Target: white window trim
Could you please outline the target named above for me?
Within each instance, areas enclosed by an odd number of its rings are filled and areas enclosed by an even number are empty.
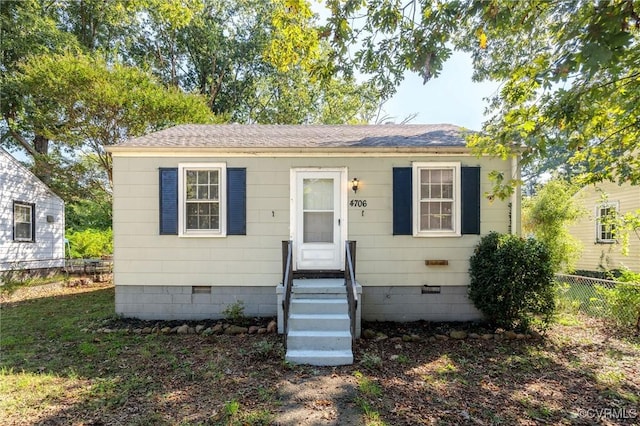
[[[600,214],[602,209],[607,208],[613,208],[616,212],[619,212],[619,202],[604,202],[596,205],[595,212],[595,239],[596,243],[608,244],[617,243],[617,240],[613,238],[611,239],[601,239],[602,231],[601,215]]]
[[[226,163],[180,163],[178,166],[178,233],[180,237],[193,237],[197,238],[208,237],[226,237],[227,229],[227,204]],[[186,172],[189,170],[212,170],[214,169],[219,170],[219,199],[220,229],[216,231],[208,230],[186,230],[185,196]]]
[[[413,237],[461,237],[461,166],[459,162],[414,162],[412,165],[413,207]],[[454,173],[453,224],[453,230],[449,231],[420,231],[420,218],[419,214],[420,210],[420,170],[425,169],[453,169]]]
[[[14,201],[13,206],[13,217],[14,237],[14,241],[19,242],[35,242],[34,229],[34,225],[35,221],[34,214],[34,204],[18,201]],[[31,234],[29,238],[21,238],[16,235],[17,231],[17,227],[16,206],[25,207],[29,209],[30,213],[30,220],[29,224],[30,234]],[[22,223],[27,223],[25,222],[19,222]]]

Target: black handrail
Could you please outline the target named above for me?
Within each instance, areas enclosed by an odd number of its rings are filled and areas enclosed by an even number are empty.
[[[350,325],[352,340],[355,341],[356,335],[356,315],[358,304],[358,299],[355,274],[356,272],[356,241],[346,241],[345,271],[345,282],[348,304],[349,309]]]
[[[284,343],[286,349],[286,343],[288,331],[288,321],[290,304],[293,281],[293,268],[292,255],[293,251],[292,249],[293,243],[290,239],[289,241],[282,241],[283,267],[283,278],[284,294],[283,307]]]

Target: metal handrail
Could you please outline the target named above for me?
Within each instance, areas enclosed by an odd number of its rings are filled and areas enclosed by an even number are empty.
[[[356,270],[356,241],[346,241],[345,272],[345,282],[349,311],[351,335],[352,335],[352,340],[355,341],[356,333],[356,315],[358,304],[358,299],[355,276]]]
[[[283,313],[284,343],[286,349],[286,343],[288,331],[288,322],[289,312],[293,282],[293,268],[292,255],[293,251],[292,249],[293,243],[290,239],[289,241],[282,241],[283,267],[283,284],[284,288]]]

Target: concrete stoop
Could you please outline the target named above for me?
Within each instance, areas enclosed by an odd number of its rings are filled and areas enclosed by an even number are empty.
[[[320,366],[329,366],[348,365],[353,363],[352,340],[344,279],[296,279],[293,284],[288,324],[286,361],[298,364],[304,364]]]

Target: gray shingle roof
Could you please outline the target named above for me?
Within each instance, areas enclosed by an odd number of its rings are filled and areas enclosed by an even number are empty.
[[[177,126],[126,141],[116,146],[126,148],[196,148],[200,147],[215,148],[248,148],[261,149],[302,148],[401,148],[436,147],[462,147],[466,145],[464,137],[468,131],[460,127],[446,124],[426,125],[242,125],[238,124],[218,125],[196,125],[190,124]]]

